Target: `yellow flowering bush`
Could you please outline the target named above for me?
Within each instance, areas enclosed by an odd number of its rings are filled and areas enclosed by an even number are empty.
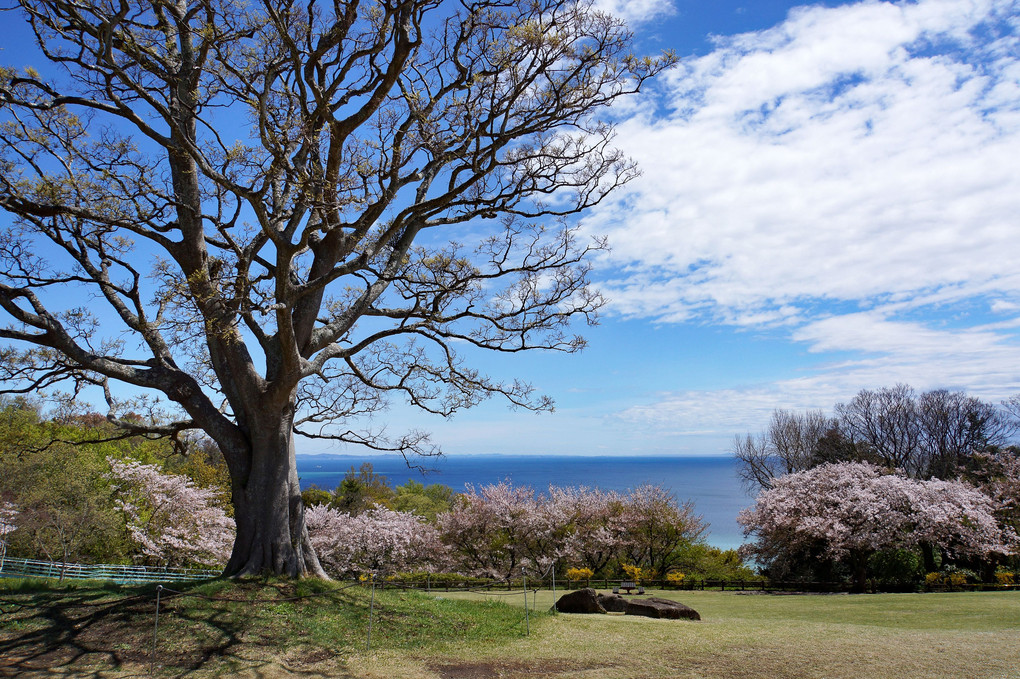
[[[1016,584],[1016,574],[1011,572],[1004,572],[1000,571],[995,573],[996,580],[999,585],[1012,585]]]
[[[584,567],[585,568],[569,568],[566,572],[567,579],[570,581],[589,580],[594,574],[592,569]]]
[[[675,586],[679,586],[683,584],[685,578],[685,574],[679,571],[675,571],[667,574],[666,579],[668,583]]]
[[[968,572],[960,570],[955,570],[947,572],[938,572],[928,573],[925,578],[926,584],[930,586],[947,585],[957,587],[967,584],[968,580]]]
[[[622,564],[622,568],[627,578],[638,584],[643,576],[643,572],[641,568],[635,565],[629,564]]]
[[[967,580],[967,576],[963,573],[959,572],[952,572],[948,574],[948,580],[950,584],[954,586],[958,586],[966,584]]]

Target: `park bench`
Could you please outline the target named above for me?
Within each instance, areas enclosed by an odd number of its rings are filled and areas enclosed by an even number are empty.
[[[613,594],[619,594],[621,589],[626,590],[625,594],[632,594],[633,590],[637,589],[639,594],[644,594],[645,592],[644,588],[638,586],[635,582],[625,581],[618,586],[613,588]]]

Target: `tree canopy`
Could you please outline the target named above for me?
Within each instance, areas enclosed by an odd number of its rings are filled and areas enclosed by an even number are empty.
[[[855,590],[863,592],[868,558],[877,551],[928,544],[940,547],[955,555],[1008,554],[1017,547],[1017,534],[996,522],[996,501],[964,482],[936,480],[920,481],[893,474],[883,474],[879,468],[866,463],[844,462],[824,464],[808,470],[785,475],[758,496],[754,507],[743,511],[738,518],[747,534],[755,534],[756,540],[742,548],[765,566],[809,552],[815,552],[824,557],[847,560],[853,569]]]
[[[937,389],[919,393],[906,384],[876,390],[862,389],[849,402],[836,404],[834,417],[829,417],[820,411],[794,412],[775,410],[765,431],[756,436],[736,437],[732,450],[738,462],[738,474],[751,491],[768,490],[781,475],[807,470],[822,464],[841,462],[869,462],[917,479],[954,479],[963,474],[974,454],[996,451],[1010,442],[1020,427],[1016,397],[1003,403],[1001,408],[960,391]]]

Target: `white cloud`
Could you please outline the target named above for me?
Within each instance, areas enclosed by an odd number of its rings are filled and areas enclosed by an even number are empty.
[[[994,10],[992,3],[962,3],[955,1],[898,5],[874,2],[838,8],[801,10],[777,29],[725,39],[716,52],[687,64],[669,78],[669,117],[635,117],[621,126],[620,144],[639,160],[645,175],[589,220],[592,229],[612,236],[612,263],[627,269],[609,284],[620,312],[684,319],[688,314],[712,312],[724,318],[787,302],[808,299],[864,300],[891,293],[913,294],[949,285],[979,286],[994,279],[997,290],[1020,290],[1015,232],[1020,211],[1020,174],[1014,170],[1020,145],[1020,91],[1016,51],[986,60],[981,46],[969,45],[964,53],[916,54],[909,46],[961,38]],[[669,295],[649,284],[669,280]]]
[[[762,429],[775,408],[794,410],[820,409],[830,413],[836,403],[850,399],[858,390],[906,383],[920,390],[944,387],[958,389],[993,403],[1020,391],[1020,346],[1004,340],[1001,335],[988,328],[971,328],[958,331],[937,331],[918,323],[889,321],[876,311],[828,318],[809,323],[794,333],[794,339],[808,343],[813,351],[853,351],[852,357],[820,365],[802,375],[765,384],[755,384],[716,390],[687,390],[661,394],[651,403],[626,409],[620,414],[621,419],[671,434],[714,434],[721,437]]]
[[[738,326],[787,328],[789,338],[817,352],[848,352],[844,363],[813,366],[812,374],[783,382],[720,392],[683,392],[663,396],[661,403],[627,411],[626,416],[673,422],[693,418],[692,430],[724,428],[730,416],[717,416],[717,407],[739,401],[746,417],[757,418],[759,407],[827,407],[861,388],[907,382],[917,387],[954,386],[991,399],[1019,390],[1017,318],[1020,307],[1020,171],[1020,3],[1016,0],[920,0],[916,2],[865,2],[833,8],[807,7],[793,11],[786,22],[770,30],[717,39],[713,53],[684,62],[620,129],[620,145],[639,162],[645,174],[586,221],[593,232],[608,234],[614,251],[603,261],[604,287],[617,314],[668,322],[712,322]],[[998,325],[988,325],[988,313],[999,314]]]
[[[672,0],[596,0],[595,4],[596,8],[604,12],[615,15],[633,26],[655,19],[673,14],[675,10]]]
[[[991,307],[992,311],[1003,313],[1014,313],[1020,311],[1020,303],[1007,300],[997,300],[992,303]]]
[[[771,385],[760,385],[711,391],[688,390],[659,395],[661,399],[652,404],[631,407],[620,414],[620,419],[654,429],[659,433],[678,437],[701,435],[715,436],[725,441],[730,437],[761,429],[774,409],[779,408],[797,411],[816,408],[815,403],[820,394],[814,385],[792,382],[783,388]]]

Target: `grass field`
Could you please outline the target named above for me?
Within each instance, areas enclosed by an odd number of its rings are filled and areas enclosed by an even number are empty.
[[[652,593],[680,600],[701,612],[700,623],[651,620],[620,616],[559,616],[537,637],[513,644],[514,650],[499,649],[483,659],[477,651],[460,655],[462,662],[498,661],[512,654],[529,667],[560,663],[572,667],[567,676],[598,678],[621,677],[886,677],[902,679],[909,677],[1020,677],[1020,593],[978,593],[882,595],[746,595],[712,592]],[[551,602],[551,595],[539,593],[538,609]]]
[[[152,661],[155,676],[339,677],[368,678],[485,679],[500,677],[574,677],[592,679],[679,677],[729,678],[846,677],[1020,679],[1020,592],[863,595],[775,595],[710,592],[652,592],[682,601],[701,612],[702,622],[653,620],[619,615],[597,616],[549,615],[552,592],[538,592],[527,635],[522,596],[495,596],[472,593],[428,595],[411,592],[378,591],[373,604],[370,589],[316,582],[214,582],[188,588],[187,595],[162,598],[156,657],[152,657],[155,603],[153,588],[81,586],[58,587],[0,582],[0,676],[72,676],[105,677],[146,676]],[[369,606],[374,606],[371,650],[367,650]]]

